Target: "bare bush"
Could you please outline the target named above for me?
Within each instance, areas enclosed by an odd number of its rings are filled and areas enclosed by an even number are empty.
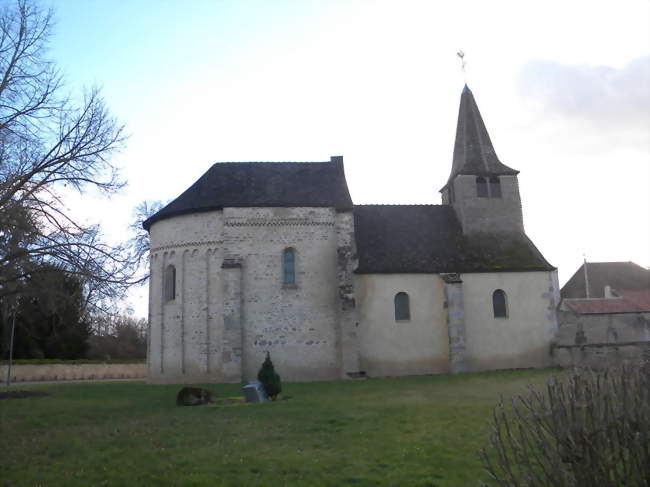
[[[597,371],[575,370],[562,377],[553,376],[548,382],[545,392],[530,390],[528,394],[512,398],[509,408],[501,401],[494,410],[490,446],[479,453],[491,480],[484,486],[519,487],[620,487],[624,486],[647,487],[650,481],[650,376],[644,367],[626,367]]]

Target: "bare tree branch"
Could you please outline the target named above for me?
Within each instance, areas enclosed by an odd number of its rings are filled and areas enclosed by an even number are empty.
[[[129,286],[143,279],[136,276],[142,256],[129,245],[109,245],[103,241],[98,225],[87,225],[77,221],[63,203],[62,189],[73,189],[81,193],[92,188],[109,195],[124,187],[111,158],[124,144],[123,128],[110,114],[97,88],[90,89],[77,104],[63,90],[62,76],[54,63],[45,56],[52,32],[52,11],[42,10],[33,0],[18,0],[0,8],[0,296],[16,293],[29,278],[42,270],[56,266],[80,278],[86,288],[86,305],[120,296]]]

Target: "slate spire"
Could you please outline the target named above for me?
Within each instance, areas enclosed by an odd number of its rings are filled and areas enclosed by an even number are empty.
[[[465,85],[461,95],[452,167],[449,182],[458,174],[482,176],[515,175],[520,172],[505,165],[499,161],[471,90]]]

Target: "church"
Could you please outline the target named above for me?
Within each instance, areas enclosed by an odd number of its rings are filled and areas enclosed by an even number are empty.
[[[557,273],[525,234],[517,171],[501,162],[495,151],[471,90],[466,85],[461,96],[450,176],[441,189],[442,205],[353,205],[346,182],[343,158],[338,155],[325,162],[217,162],[182,194],[143,223],[150,236],[148,380],[155,383],[236,382],[254,380],[267,351],[283,380],[292,381],[454,373],[551,366],[551,343],[557,329],[556,307],[559,300]]]

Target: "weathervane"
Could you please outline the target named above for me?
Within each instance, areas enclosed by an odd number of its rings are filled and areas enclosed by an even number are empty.
[[[461,63],[461,68],[465,82],[467,81],[466,76],[466,68],[465,70],[466,63],[464,59],[465,55],[464,51],[463,50],[459,50],[456,54],[460,59]]]

